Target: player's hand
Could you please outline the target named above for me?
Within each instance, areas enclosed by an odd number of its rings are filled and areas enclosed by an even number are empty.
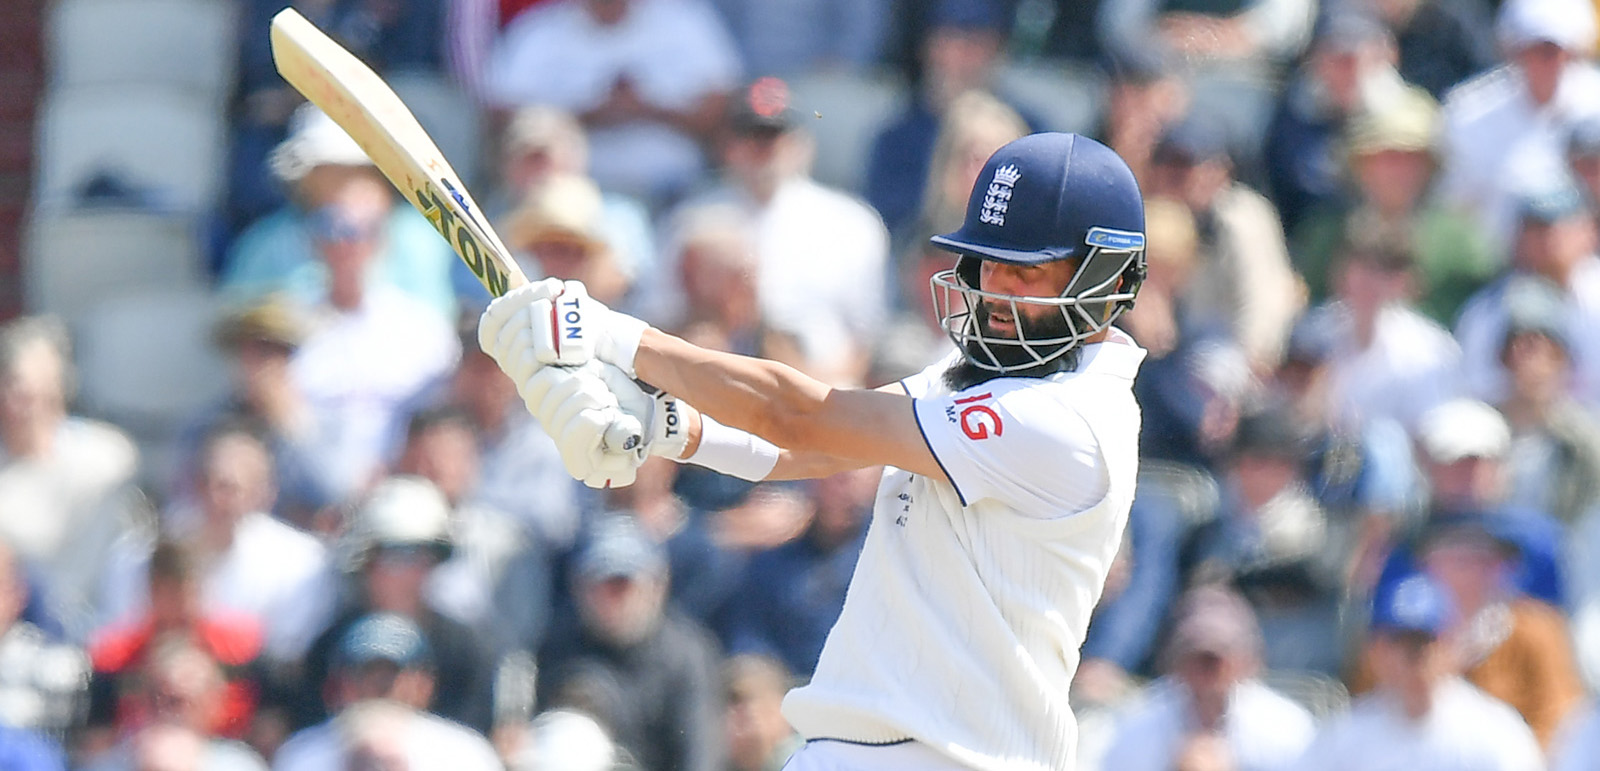
[[[528,307],[535,302],[560,294],[564,288],[563,281],[553,278],[546,279],[519,287],[492,301],[483,312],[479,320],[478,337],[480,348],[494,359],[501,370],[521,388],[541,365],[534,353],[533,338],[534,330],[528,319]]]
[[[671,395],[654,389],[647,390],[617,366],[596,360],[581,368],[597,373],[617,398],[622,412],[636,419],[643,427],[642,446],[638,448],[642,460],[645,455],[661,456],[673,460],[679,460],[687,448],[688,434],[684,411],[691,408]]]
[[[632,316],[614,311],[590,297],[583,282],[568,280],[559,295],[533,301],[527,308],[528,321],[533,331],[532,341],[535,357],[540,364],[578,366],[595,358],[617,366],[630,378],[636,377],[634,360],[641,337],[648,325]]]
[[[593,368],[544,367],[539,369],[524,383],[519,383],[519,392],[530,411],[554,440],[567,472],[590,487],[622,487],[633,483],[636,470],[646,456],[640,442],[636,440],[629,447],[624,438],[641,436],[644,430],[638,419],[624,411],[616,396]]]

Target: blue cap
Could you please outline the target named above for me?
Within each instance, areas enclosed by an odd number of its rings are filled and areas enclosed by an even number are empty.
[[[1192,113],[1187,117],[1168,128],[1159,140],[1152,153],[1152,161],[1161,164],[1193,165],[1212,160],[1227,160],[1229,156],[1226,133],[1216,119]]]
[[[1543,335],[1567,350],[1571,349],[1567,331],[1574,314],[1569,310],[1561,289],[1544,277],[1532,275],[1515,275],[1508,280],[1501,299],[1507,320],[1506,339],[1507,344],[1517,335],[1528,333]]]
[[[1371,628],[1376,632],[1392,634],[1415,633],[1438,637],[1455,622],[1456,616],[1454,601],[1439,583],[1425,574],[1418,573],[1407,577],[1392,586],[1380,586],[1374,600]]]
[[[1524,191],[1516,196],[1518,214],[1526,221],[1533,221],[1547,224],[1557,222],[1583,213],[1589,208],[1584,195],[1573,180],[1564,175],[1536,188]]]
[[[1000,148],[988,159],[974,186],[963,225],[957,232],[932,237],[933,244],[954,252],[1010,264],[1029,265],[1085,256],[1092,246],[1121,251],[1144,249],[1144,207],[1137,183],[1125,162],[1113,151],[1097,141],[1076,134],[1040,133],[1022,137]]]
[[[340,667],[355,668],[378,662],[388,662],[404,669],[431,665],[431,651],[421,629],[411,620],[395,613],[374,613],[362,617],[349,627],[340,638],[335,654],[335,664]]]
[[[582,548],[575,566],[577,577],[582,580],[595,581],[613,578],[663,574],[668,567],[663,548],[645,532],[631,515],[612,515],[596,525],[587,544]]]

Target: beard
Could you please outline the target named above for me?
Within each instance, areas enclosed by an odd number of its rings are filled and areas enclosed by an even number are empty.
[[[1013,337],[1006,337],[990,331],[990,313],[988,304],[980,301],[973,304],[973,315],[968,321],[984,334],[988,346],[987,351],[978,339],[967,339],[962,345],[965,356],[951,365],[944,373],[943,380],[953,391],[960,391],[999,377],[1042,377],[1058,372],[1076,369],[1079,354],[1076,349],[1041,363]],[[1021,337],[1030,340],[1062,339],[1073,335],[1073,329],[1063,314],[1057,310],[1038,320],[1019,311],[1013,321],[1021,331]],[[1040,356],[1047,357],[1063,348],[1064,344],[1045,345],[1030,343],[1027,347]],[[991,360],[1007,371],[995,371],[979,367],[973,360]]]

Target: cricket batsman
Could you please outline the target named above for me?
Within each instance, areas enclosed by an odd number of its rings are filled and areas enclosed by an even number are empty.
[[[646,455],[660,455],[751,480],[812,478],[880,464],[885,466],[862,555],[812,681],[785,697],[784,716],[808,741],[785,766],[789,771],[1072,769],[1078,732],[1067,698],[1086,630],[1122,535],[1134,492],[1140,412],[1130,389],[1145,352],[1111,323],[1132,304],[1144,276],[1144,218],[1140,191],[1127,165],[1111,149],[1083,136],[1044,132],[1019,139],[994,152],[978,176],[961,229],[932,241],[959,256],[955,267],[931,278],[938,314],[957,350],[914,377],[873,390],[835,389],[777,362],[699,348],[595,302],[580,283],[550,280],[522,287],[491,303],[480,320],[480,344],[515,382],[528,407],[555,439],[570,473],[592,486],[628,484]],[[612,423],[635,418],[645,427],[638,447],[612,447],[604,437]],[[634,378],[663,391],[652,397],[641,392]]]

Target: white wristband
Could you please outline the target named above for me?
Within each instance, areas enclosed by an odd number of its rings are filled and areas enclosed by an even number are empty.
[[[776,466],[780,452],[778,447],[753,434],[721,424],[701,412],[701,437],[696,451],[680,462],[690,463],[752,482],[763,481]]]

